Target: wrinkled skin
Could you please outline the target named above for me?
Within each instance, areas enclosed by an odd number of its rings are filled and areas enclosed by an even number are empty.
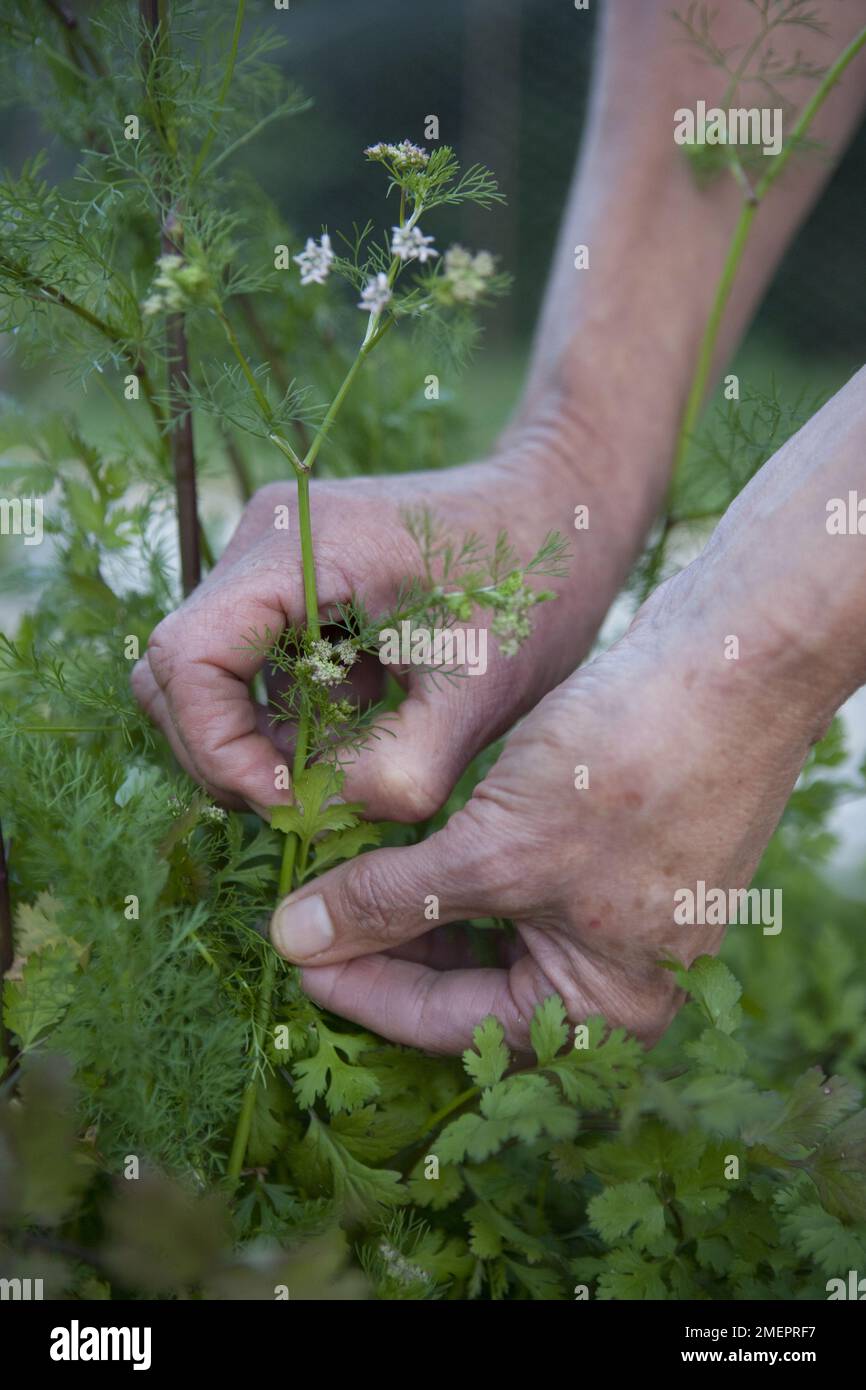
[[[553,991],[560,993],[574,1022],[597,1012],[651,1044],[666,1029],[680,1002],[672,974],[657,963],[672,956],[687,963],[720,945],[721,927],[674,925],[674,891],[703,881],[726,888],[748,885],[815,735],[792,702],[790,713],[775,710],[772,725],[758,678],[702,647],[690,627],[687,572],[655,593],[627,635],[616,646],[550,693],[509,738],[503,754],[467,804],[440,832],[416,847],[378,850],[335,869],[290,899],[291,908],[275,915],[274,941],[289,959],[311,962],[303,972],[305,988],[319,1003],[397,1041],[448,1052],[468,1045],[473,1026],[491,1012],[501,1019],[512,1047],[525,1050],[533,1007]],[[471,968],[464,947],[424,919],[425,898],[438,895],[440,923],[491,915],[512,917],[520,939],[504,952],[501,970]],[[322,925],[322,913],[308,904],[324,898],[334,935],[332,945],[311,957],[293,949],[284,932],[287,923]],[[574,789],[574,768],[588,764],[591,790]],[[322,943],[302,932],[306,948]],[[743,748],[751,750],[745,775]]]

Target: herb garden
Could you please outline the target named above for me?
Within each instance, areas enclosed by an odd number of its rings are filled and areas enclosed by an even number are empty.
[[[393,606],[373,612],[359,597],[323,606],[311,480],[438,468],[456,429],[454,404],[425,395],[426,363],[456,370],[477,343],[479,313],[509,291],[509,269],[484,249],[441,239],[439,212],[470,202],[494,219],[506,195],[494,173],[415,130],[357,151],[380,175],[379,198],[350,229],[291,227],[244,167],[247,144],[277,121],[286,141],[315,139],[316,110],[281,68],[274,27],[259,29],[245,7],[153,0],[97,6],[85,25],[60,6],[3,0],[4,81],[19,103],[35,101],[47,141],[72,153],[63,175],[46,152],[1,175],[0,301],[6,350],[42,384],[24,403],[6,396],[0,418],[0,493],[43,502],[44,547],[3,535],[2,582],[23,595],[16,627],[0,636],[0,925],[3,955],[3,1075],[0,1096],[0,1277],[42,1279],[51,1299],[824,1299],[826,1281],[866,1260],[866,984],[860,907],[822,880],[829,814],[840,799],[866,794],[866,766],[842,781],[839,721],[812,752],[755,880],[785,890],[785,951],[765,950],[761,934],[733,933],[719,958],[666,962],[688,999],[666,1036],[651,1050],[600,1016],[575,1021],[552,994],[531,1019],[532,1056],[513,1054],[495,1017],[481,1020],[463,1057],[438,1056],[391,1043],[317,1006],[267,940],[270,915],[287,892],[375,846],[416,844],[462,807],[499,752],[488,748],[461,778],[444,809],[418,825],[376,822],[340,791],[355,752],[382,741],[405,684],[391,676],[376,701],[356,697],[354,679],[380,656],[380,633],[481,624],[502,656],[517,654],[571,562],[575,537],[549,532],[526,554],[502,531],[490,544],[422,504],[401,516],[410,564]],[[184,773],[144,710],[150,693],[132,673],[154,631],[213,568],[217,546],[200,500],[213,488],[237,512],[259,487],[304,587],[304,621],[249,631],[244,657],[276,751],[273,805],[229,809]],[[696,179],[742,177],[743,209],[696,366],[665,514],[631,580],[635,594],[650,594],[670,559],[670,539],[695,516],[718,514],[819,403],[744,393],[700,426],[718,325],[758,216],[824,99],[864,44],[864,34],[821,74],[779,153],[744,172],[726,145],[692,151]],[[454,927],[482,960],[513,923],[491,918]],[[462,679],[431,664],[425,680]]]

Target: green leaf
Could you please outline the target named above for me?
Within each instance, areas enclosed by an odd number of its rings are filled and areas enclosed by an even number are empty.
[[[297,1101],[303,1108],[310,1108],[318,1097],[324,1096],[326,1105],[332,1113],[357,1109],[376,1097],[379,1092],[379,1083],[373,1071],[358,1064],[357,1058],[376,1044],[365,1034],[335,1033],[320,1018],[316,1026],[319,1047],[312,1057],[293,1063]]]
[[[58,915],[64,906],[61,900],[44,891],[39,893],[32,904],[23,903],[18,906],[15,916],[14,939],[17,954],[26,958],[46,947],[59,945],[67,938],[58,920]]]
[[[474,1052],[468,1048],[463,1054],[463,1064],[466,1071],[475,1084],[483,1088],[492,1086],[500,1081],[510,1061],[510,1053],[504,1041],[504,1031],[499,1021],[492,1015],[486,1018],[474,1029],[473,1038]]]
[[[749,1144],[762,1143],[780,1155],[795,1156],[802,1149],[810,1149],[820,1142],[827,1132],[845,1116],[857,1108],[861,1094],[850,1081],[838,1076],[826,1078],[821,1067],[812,1067],[798,1078],[776,1117],[763,1126],[757,1126],[744,1133],[743,1137]]]
[[[862,1267],[864,1250],[866,1246],[866,1232],[862,1227],[858,1230],[846,1225],[835,1215],[816,1205],[807,1205],[790,1213],[780,1224],[785,1239],[791,1242],[800,1255],[814,1262],[829,1276],[843,1276],[848,1270]]]
[[[632,1181],[611,1186],[588,1203],[587,1213],[590,1223],[607,1243],[613,1245],[626,1236],[637,1249],[645,1249],[658,1241],[665,1233],[665,1209],[652,1185],[645,1181]]]
[[[41,950],[24,964],[21,981],[6,981],[4,987],[4,1009],[6,1025],[17,1036],[22,1051],[26,1051],[47,1031],[60,1022],[75,995],[75,978],[78,966],[79,950],[66,941],[55,946]]]
[[[724,1033],[732,1033],[739,1025],[742,1016],[738,1001],[742,992],[741,986],[728,967],[716,958],[704,955],[697,958],[688,970],[677,962],[664,962],[665,968],[672,970],[681,986],[701,1009],[710,1023]]]
[[[371,1164],[380,1162],[408,1146],[417,1135],[417,1126],[412,1115],[392,1107],[384,1110],[372,1105],[366,1105],[349,1113],[336,1114],[331,1122],[332,1131],[352,1154],[363,1161]],[[429,1188],[432,1184],[426,1181],[425,1186]]]
[[[499,1257],[504,1247],[504,1241],[497,1227],[492,1209],[480,1203],[466,1211],[465,1217],[470,1230],[469,1246],[473,1253],[480,1259],[489,1259]]]
[[[836,1127],[804,1164],[817,1189],[822,1205],[832,1214],[846,1221],[866,1221],[866,1110],[862,1110]]]
[[[444,1210],[462,1195],[465,1185],[460,1167],[440,1163],[438,1178],[426,1178],[424,1174],[425,1164],[423,1158],[414,1168],[408,1184],[413,1204],[436,1211]]]
[[[741,1074],[748,1059],[746,1048],[736,1039],[716,1027],[710,1027],[703,1030],[698,1039],[685,1043],[684,1050],[700,1070],[734,1074]]]
[[[311,871],[318,875],[326,867],[336,861],[353,857],[366,847],[378,845],[381,838],[381,831],[379,826],[363,821],[317,842],[314,848],[316,857]]]
[[[568,1038],[569,1031],[565,1007],[559,995],[551,995],[536,1007],[530,1027],[531,1041],[539,1066],[545,1067],[564,1046]]]
[[[305,824],[303,814],[297,806],[289,805],[277,805],[269,808],[270,812],[270,823],[272,828],[287,834],[295,834],[303,838],[305,832]]]
[[[610,1252],[604,1272],[599,1276],[596,1287],[596,1296],[604,1300],[669,1300],[670,1292],[663,1278],[664,1265],[658,1261],[646,1258],[635,1250],[619,1249]]]
[[[525,1074],[501,1081],[482,1094],[479,1114],[463,1115],[444,1129],[436,1144],[436,1152],[441,1161],[460,1162],[466,1157],[480,1161],[494,1153],[508,1140],[514,1138],[530,1143],[544,1133],[555,1139],[572,1138],[577,1129],[577,1118],[573,1109],[560,1101],[553,1086],[538,1074]]]
[[[330,1130],[311,1113],[309,1126],[301,1147],[309,1149],[314,1160],[329,1170],[335,1199],[349,1221],[376,1220],[383,1209],[403,1204],[408,1195],[398,1172],[368,1167],[355,1158]]]
[[[639,1042],[621,1028],[609,1030],[603,1018],[595,1017],[585,1021],[587,1047],[572,1047],[568,1052],[553,1057],[544,1069],[555,1076],[567,1100],[586,1109],[605,1109],[613,1105],[616,1093],[637,1080],[643,1070],[644,1052]]]
[[[103,505],[87,486],[73,479],[66,479],[64,485],[66,503],[71,517],[83,532],[99,534],[104,521],[104,510]]]

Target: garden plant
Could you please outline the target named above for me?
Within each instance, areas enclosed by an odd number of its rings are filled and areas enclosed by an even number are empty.
[[[439,467],[459,426],[457,406],[424,387],[444,371],[453,378],[479,337],[478,314],[509,289],[508,270],[484,249],[440,240],[440,210],[472,202],[494,218],[504,196],[493,173],[415,130],[357,150],[379,176],[378,200],[352,229],[290,227],[244,168],[244,150],[270,123],[283,121],[286,146],[317,118],[299,87],[286,80],[271,27],[258,32],[245,7],[158,0],[98,5],[85,25],[64,5],[3,0],[4,84],[18,103],[32,102],[62,159],[39,154],[0,181],[0,301],[7,348],[38,382],[26,406],[6,397],[0,419],[0,493],[39,506],[46,546],[4,536],[3,583],[22,595],[18,628],[0,636],[0,908],[4,1048],[0,1122],[0,1276],[43,1279],[47,1298],[725,1299],[826,1297],[826,1281],[866,1259],[866,985],[857,908],[819,876],[832,845],[825,821],[839,799],[866,794],[866,767],[843,779],[840,723],[814,748],[756,878],[786,891],[785,954],[742,932],[715,958],[666,961],[688,999],[668,1034],[651,1051],[600,1016],[574,1021],[553,994],[531,1020],[532,1056],[512,1054],[496,1017],[484,1018],[461,1059],[392,1044],[316,1006],[267,940],[268,918],[281,896],[372,846],[416,843],[462,806],[499,752],[489,748],[462,777],[445,808],[419,826],[371,822],[340,790],[356,750],[383,741],[406,685],[399,665],[374,703],[352,681],[379,658],[383,630],[451,633],[479,623],[505,657],[517,652],[568,566],[575,539],[539,534],[534,553],[519,553],[504,532],[490,545],[427,506],[407,507],[402,521],[415,561],[394,606],[373,612],[358,598],[323,606],[309,480]],[[260,494],[303,577],[304,619],[250,630],[241,656],[275,745],[272,805],[228,809],[183,773],[132,694],[130,675],[154,630],[212,569],[216,543],[199,495],[240,501],[289,477],[294,485]],[[790,160],[817,157],[808,137],[816,111],[866,42],[866,31],[820,71],[779,152],[755,171],[728,145],[685,151],[697,180],[737,178],[744,203],[696,365],[665,511],[632,580],[636,595],[649,594],[669,567],[671,539],[717,515],[820,403],[746,391],[700,425],[719,325],[755,222]],[[799,0],[757,0],[753,49],[730,73],[730,101],[755,64],[781,94],[788,74],[766,63],[775,26],[824,22]],[[693,4],[671,26],[715,62],[710,11]],[[453,926],[483,961],[510,921],[490,919]],[[431,659],[426,681],[473,679]]]

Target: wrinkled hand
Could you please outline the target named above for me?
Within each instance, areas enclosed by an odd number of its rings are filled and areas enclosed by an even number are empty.
[[[152,632],[146,656],[133,672],[133,687],[141,704],[163,729],[181,765],[219,800],[236,807],[248,802],[261,810],[288,797],[274,791],[275,764],[286,761],[287,731],[274,732],[266,710],[251,699],[248,686],[262,660],[243,647],[250,634],[304,623],[304,602],[294,483],[265,486],[250,502],[227,549],[205,582]],[[515,657],[503,658],[491,640],[486,674],[449,683],[409,674],[408,697],[388,725],[391,736],[377,739],[349,765],[345,795],[364,801],[370,817],[409,821],[425,819],[439,808],[474,753],[501,734],[582,659],[629,557],[615,558],[616,536],[600,522],[596,532],[604,557],[591,556],[587,540],[567,582],[555,583],[562,597],[535,610],[533,634]],[[474,530],[490,545],[503,527],[522,561],[530,558],[549,530],[572,527],[575,486],[556,451],[549,449],[545,485],[540,487],[538,468],[529,469],[528,448],[508,458],[440,473],[310,484],[320,610],[324,614],[356,593],[373,614],[392,608],[403,580],[419,572],[418,552],[401,519],[406,510],[429,507],[455,540]],[[360,663],[353,675],[354,692],[367,700],[376,696],[385,671],[374,658]],[[291,529],[274,529],[275,507],[289,506]]]
[[[766,690],[766,672],[722,657],[725,625],[689,618],[689,570],[655,593],[619,644],[551,692],[511,736],[499,761],[445,828],[415,847],[377,850],[333,870],[285,900],[272,921],[272,939],[283,956],[303,965],[303,986],[317,1002],[395,1041],[446,1053],[468,1046],[474,1025],[491,1012],[502,1021],[510,1045],[522,1051],[535,1005],[554,991],[563,998],[572,1022],[600,1012],[650,1044],[667,1028],[681,1000],[673,976],[657,962],[672,956],[688,964],[699,954],[718,950],[723,928],[674,925],[674,893],[681,887],[747,887],[816,733],[793,700],[783,705]],[[519,940],[503,941],[501,969],[473,968],[466,939],[426,920],[425,908],[436,895],[440,924],[495,915],[513,919]],[[575,768],[587,766],[590,786],[576,790]]]

